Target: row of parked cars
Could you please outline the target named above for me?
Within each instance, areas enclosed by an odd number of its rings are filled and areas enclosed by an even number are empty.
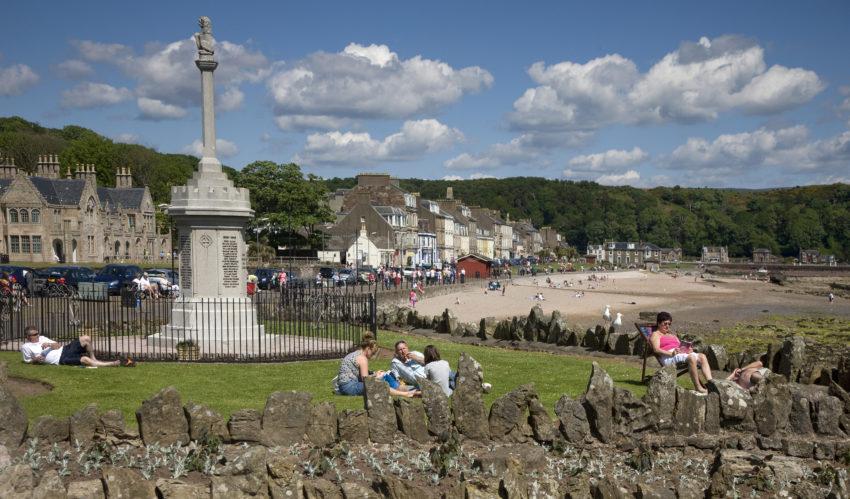
[[[46,294],[51,285],[62,283],[76,290],[81,282],[107,283],[109,294],[117,295],[124,286],[132,286],[134,280],[139,274],[146,273],[151,284],[158,286],[161,292],[166,293],[170,290],[170,284],[177,282],[178,276],[176,272],[169,269],[143,269],[137,265],[123,264],[109,264],[96,271],[88,267],[68,265],[63,265],[37,269],[23,266],[9,265],[0,265],[0,272],[4,272],[14,277],[16,282],[28,288],[30,293],[41,295]],[[33,274],[31,278],[27,278],[24,272]]]

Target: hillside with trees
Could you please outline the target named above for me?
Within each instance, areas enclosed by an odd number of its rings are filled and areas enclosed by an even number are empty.
[[[514,219],[529,218],[536,227],[551,226],[566,236],[568,242],[583,251],[586,244],[612,240],[648,241],[663,247],[681,246],[686,255],[699,255],[702,245],[728,245],[730,257],[750,257],[754,248],[769,248],[774,254],[797,256],[801,248],[822,250],[844,261],[850,260],[850,185],[841,184],[760,190],[667,187],[644,189],[604,186],[591,182],[578,182],[529,177],[456,181],[403,179],[400,187],[435,200],[445,197],[447,187],[453,187],[454,196],[468,204],[496,209]],[[96,164],[99,185],[114,185],[116,167],[130,166],[136,185],[148,185],[156,203],[169,202],[171,185],[182,185],[190,178],[198,160],[191,155],[163,154],[145,146],[117,143],[90,130],[72,125],[59,129],[46,128],[18,117],[0,118],[0,153],[13,157],[19,167],[33,172],[39,154],[58,154],[65,170],[80,162]],[[284,239],[298,231],[310,233],[316,224],[332,219],[322,201],[326,192],[355,185],[355,178],[321,179],[310,174],[305,177],[298,165],[257,161],[238,172],[225,166],[225,171],[238,185],[251,188],[253,209],[281,229],[272,239]],[[286,215],[286,206],[299,208]]]

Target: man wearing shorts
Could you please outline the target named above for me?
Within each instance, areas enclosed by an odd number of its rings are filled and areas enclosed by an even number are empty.
[[[763,367],[762,361],[756,361],[739,369],[735,369],[731,375],[727,377],[727,379],[733,381],[744,390],[749,390],[757,384],[771,373],[770,369]]]
[[[21,348],[24,363],[31,364],[68,365],[77,366],[98,367],[135,366],[134,362],[128,358],[123,361],[100,361],[95,357],[90,337],[85,335],[65,345],[55,342],[44,336],[40,335],[38,329],[34,326],[26,326],[25,331],[26,339]]]

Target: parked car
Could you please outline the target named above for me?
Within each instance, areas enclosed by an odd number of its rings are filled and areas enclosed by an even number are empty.
[[[179,280],[177,272],[169,269],[150,269],[146,271],[149,281],[153,285],[158,286],[160,294],[168,295],[171,291],[171,284],[177,284]]]
[[[335,274],[335,270],[333,268],[329,267],[322,267],[319,269],[319,273],[323,279],[332,279],[334,274]]]
[[[76,289],[80,282],[95,282],[96,274],[91,268],[79,266],[58,266],[49,268],[50,274],[48,277],[48,282],[57,275],[64,279],[65,284]]]
[[[341,286],[344,285],[352,285],[356,283],[356,277],[355,273],[353,269],[344,268],[337,271],[338,278],[337,284]]]
[[[142,273],[142,269],[138,266],[125,264],[109,264],[102,268],[96,275],[95,282],[104,282],[108,283],[108,290],[109,294],[119,294],[122,287],[132,285],[132,281],[137,275]]]
[[[24,266],[10,265],[0,265],[0,273],[5,272],[11,277],[14,277],[17,282],[23,284],[25,279],[24,276],[24,269],[28,272],[35,272],[35,270],[29,267]]]

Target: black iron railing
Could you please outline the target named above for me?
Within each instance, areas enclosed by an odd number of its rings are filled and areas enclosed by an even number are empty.
[[[154,361],[260,362],[339,358],[359,342],[363,333],[376,328],[376,294],[373,289],[356,287],[341,288],[308,286],[289,286],[282,290],[263,291],[246,298],[152,299],[125,289],[119,296],[80,297],[76,292],[65,296],[34,296],[25,303],[17,293],[0,298],[0,351],[18,351],[24,339],[24,330],[29,324],[37,327],[41,334],[61,343],[86,335],[91,337],[97,357],[107,359],[129,356],[135,359]]]

